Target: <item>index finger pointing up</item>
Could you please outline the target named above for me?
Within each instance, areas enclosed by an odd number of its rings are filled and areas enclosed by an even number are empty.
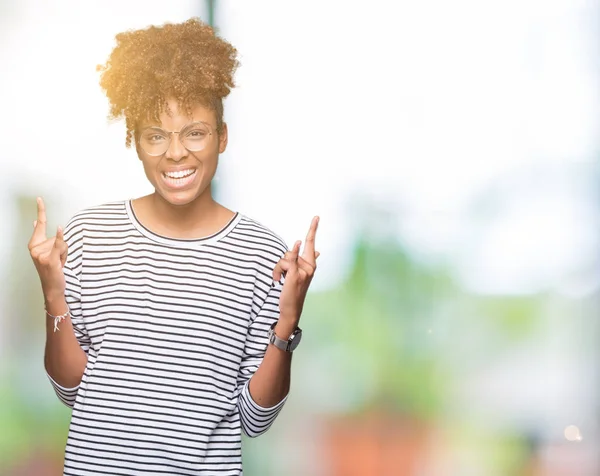
[[[306,237],[304,250],[302,256],[305,260],[314,265],[316,259],[315,254],[315,239],[319,221],[319,217],[317,216],[312,219],[310,228]]]
[[[37,221],[33,236],[36,240],[41,241],[46,239],[46,220],[47,222],[46,214],[45,205],[41,197],[37,197]]]

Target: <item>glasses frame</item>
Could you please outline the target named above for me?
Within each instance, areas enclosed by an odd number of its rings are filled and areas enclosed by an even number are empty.
[[[179,131],[168,131],[158,126],[150,126],[143,129],[139,135],[137,142],[139,146],[146,154],[150,156],[155,157],[161,156],[167,153],[170,147],[172,142],[172,138],[174,134],[178,134],[178,139],[180,133],[189,127],[195,124],[201,124],[207,127],[209,136],[212,136],[213,134],[212,126],[204,121],[194,121],[183,126]],[[158,131],[164,132],[168,137],[168,142],[166,150],[164,152],[157,154],[150,153],[144,149],[141,143],[141,138],[146,131],[151,130],[149,129],[154,129]],[[200,149],[196,150],[192,150],[185,146],[181,140],[179,140],[180,144],[187,150],[190,152],[199,152],[205,148],[205,145]]]

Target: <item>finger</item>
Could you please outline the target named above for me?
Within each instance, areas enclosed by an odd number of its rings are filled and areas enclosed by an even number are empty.
[[[43,231],[46,232],[45,228],[47,220],[45,204],[42,198],[38,197],[36,201],[37,201],[37,219],[38,225],[42,225],[43,227]]]
[[[66,244],[64,241],[64,236],[61,227],[58,227],[57,230],[54,242],[54,247],[53,245],[51,253],[54,259],[59,258],[62,262],[62,257],[66,252]]]
[[[30,247],[31,254],[34,259],[38,257],[48,255],[52,252],[54,247],[55,237],[52,237],[36,245]]]
[[[64,239],[64,234],[63,229],[59,226],[57,230],[56,239],[54,244],[54,248],[58,250],[62,267],[66,263],[68,247]]]
[[[313,276],[316,269],[316,266],[308,262],[301,257],[299,257],[298,260],[298,268],[303,270],[308,276],[310,278]]]
[[[286,252],[281,259],[287,260],[291,262],[297,261],[298,257],[299,250],[298,249],[298,253],[294,253],[294,249],[293,249]],[[297,243],[293,246],[295,247]]]
[[[273,271],[273,277],[274,281],[279,281],[281,280],[281,276],[286,274],[292,266],[294,264],[289,260],[285,259],[281,259],[276,265]]]
[[[37,219],[35,223],[35,228],[33,233],[32,240],[36,243],[46,240],[46,220],[47,222],[46,214],[45,205],[41,197],[37,197]]]
[[[273,277],[275,281],[279,281],[281,279],[281,275],[286,275],[288,271],[294,271],[294,269],[297,269],[297,264],[298,256],[301,244],[301,241],[296,241],[292,249],[286,252],[280,260],[276,265],[273,271]]]
[[[302,242],[299,240],[295,242],[295,243],[291,250],[286,253],[286,258],[292,261],[297,261],[300,249]]]
[[[315,252],[315,259],[316,259],[320,256],[320,252],[316,251],[318,252]]]
[[[304,249],[302,256],[307,262],[314,264],[316,259],[315,254],[315,242],[316,234],[319,222],[319,217],[315,216],[312,221],[306,239]]]
[[[36,219],[33,223],[34,232],[32,234],[30,239],[28,243],[28,248],[31,253],[37,245],[39,245],[39,241],[36,239],[35,230],[35,229],[37,225],[37,221]]]

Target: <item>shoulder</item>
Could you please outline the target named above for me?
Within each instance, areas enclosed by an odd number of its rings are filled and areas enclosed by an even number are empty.
[[[96,229],[100,229],[110,224],[114,225],[121,221],[125,223],[128,218],[125,201],[116,201],[93,206],[83,209],[77,212],[69,219],[64,232],[67,242],[75,240],[86,231],[93,231]]]
[[[260,222],[243,214],[242,213],[235,230],[238,237],[254,249],[266,252],[275,256],[277,260],[288,250],[285,240],[278,234]]]
[[[69,221],[69,224],[74,224],[90,221],[123,217],[127,217],[126,202],[124,201],[119,201],[115,202],[111,202],[89,207],[76,212]]]

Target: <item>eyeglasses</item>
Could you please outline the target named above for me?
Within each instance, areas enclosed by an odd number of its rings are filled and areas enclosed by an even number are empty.
[[[171,143],[172,138],[172,134],[178,134],[181,143],[189,152],[197,152],[203,150],[209,142],[212,135],[211,126],[203,122],[194,122],[185,126],[179,131],[166,131],[159,127],[149,127],[143,130],[139,138],[139,145],[149,156],[160,156],[167,152]]]

